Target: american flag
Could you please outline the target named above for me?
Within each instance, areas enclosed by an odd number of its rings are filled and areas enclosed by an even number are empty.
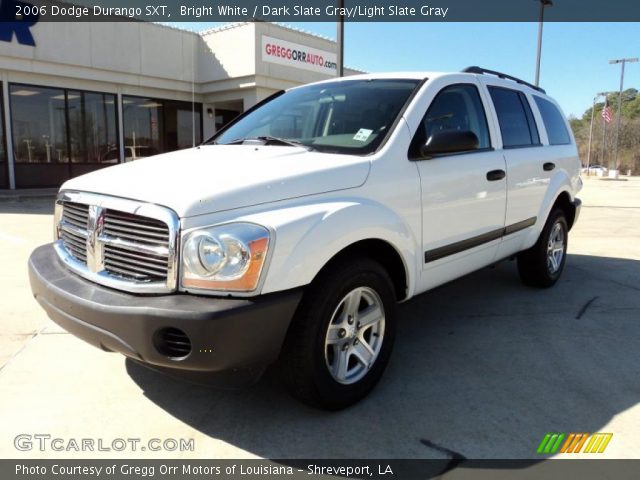
[[[610,123],[612,120],[612,112],[610,107],[606,106],[605,106],[602,112],[602,117],[606,123]]]

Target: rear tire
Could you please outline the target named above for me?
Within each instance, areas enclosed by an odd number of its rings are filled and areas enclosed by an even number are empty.
[[[380,379],[388,362],[392,349],[395,333],[395,309],[396,301],[391,280],[388,274],[380,264],[368,258],[360,258],[334,266],[322,273],[308,288],[294,318],[283,347],[280,365],[285,381],[291,394],[303,402],[315,407],[331,410],[338,410],[354,404],[367,395]]]
[[[550,214],[537,242],[534,246],[518,255],[517,261],[519,274],[524,284],[540,288],[547,288],[553,286],[561,276],[565,264],[568,238],[568,224],[563,210],[556,208]]]

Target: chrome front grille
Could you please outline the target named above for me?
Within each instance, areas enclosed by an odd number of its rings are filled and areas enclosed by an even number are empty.
[[[67,251],[78,261],[86,264],[86,241],[87,237],[86,233],[88,221],[88,205],[85,205],[69,202],[65,206],[62,215],[60,238]]]
[[[88,212],[90,206],[71,202],[66,202],[64,205],[63,215],[62,219],[67,223],[78,228],[82,229],[86,229],[87,227],[89,213]]]
[[[104,261],[105,269],[115,275],[138,281],[159,281],[166,280],[168,267],[168,254],[162,250],[168,245],[170,235],[168,226],[163,222],[157,219],[147,218],[112,210],[107,210],[104,215],[102,234],[108,240],[104,250]],[[157,249],[157,253],[152,253],[152,249]]]
[[[155,205],[79,192],[64,192],[59,196],[56,206],[56,248],[60,256],[70,268],[85,277],[98,283],[128,291],[146,293],[160,293],[174,290],[177,282],[176,256],[179,223],[176,215],[169,210]]]
[[[87,260],[86,251],[86,235],[79,234],[65,229],[61,233],[61,238],[63,245],[74,258],[86,265]]]
[[[167,278],[168,260],[166,255],[152,255],[139,253],[131,249],[121,248],[109,245],[105,245],[104,258],[105,269],[114,274],[139,281],[143,281],[147,279],[161,280]]]
[[[169,231],[168,227],[164,222],[154,219],[141,217],[127,213],[107,210],[104,219],[104,226],[103,233],[110,236],[122,238],[134,242],[141,242],[166,246],[169,239]]]

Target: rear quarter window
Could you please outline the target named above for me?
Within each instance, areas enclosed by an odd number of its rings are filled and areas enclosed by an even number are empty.
[[[512,148],[536,146],[540,145],[539,137],[537,127],[526,96],[522,92],[501,87],[489,87],[489,91],[496,111],[503,141],[503,148]]]
[[[549,145],[565,145],[571,143],[571,139],[567,129],[564,117],[557,107],[551,102],[541,97],[534,95],[534,99],[542,117],[549,141]]]

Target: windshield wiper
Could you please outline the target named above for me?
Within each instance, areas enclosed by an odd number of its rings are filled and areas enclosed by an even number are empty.
[[[311,148],[310,146],[296,140],[291,140],[278,137],[270,136],[258,136],[257,139],[265,141],[265,143],[278,143],[282,145],[292,146],[297,147]]]
[[[310,150],[314,149],[311,146],[299,141],[286,139],[272,136],[258,136],[255,137],[238,138],[226,143],[226,145],[242,144],[243,142],[255,140],[262,141],[264,145],[271,144],[276,144],[295,147],[302,147]]]

